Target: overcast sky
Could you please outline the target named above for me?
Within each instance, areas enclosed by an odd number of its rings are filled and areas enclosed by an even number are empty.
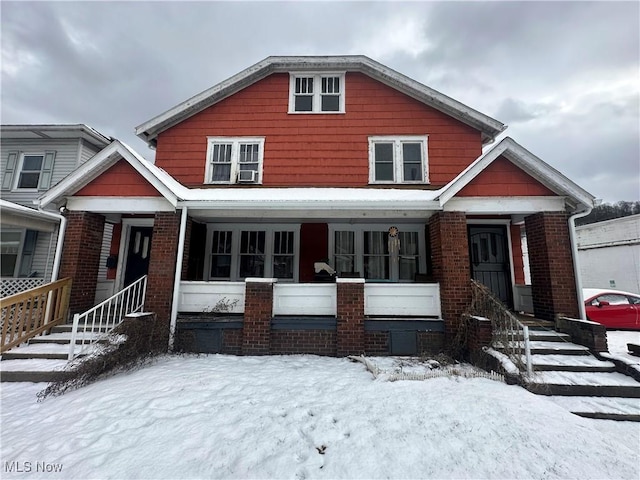
[[[1,48],[2,52],[1,123],[86,123],[103,133],[125,141],[150,160],[155,153],[133,134],[136,126],[270,55],[326,55],[363,54],[509,125],[505,133],[597,197],[609,202],[640,199],[640,2],[572,2],[474,3],[452,2],[370,3],[298,2],[276,3],[178,2],[80,2],[1,2]]]

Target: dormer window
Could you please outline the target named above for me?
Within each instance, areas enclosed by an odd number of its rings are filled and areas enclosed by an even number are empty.
[[[207,161],[204,184],[224,184],[247,183],[261,184],[262,180],[262,168],[264,149],[264,138],[228,137],[208,137]]]
[[[289,113],[344,113],[345,109],[344,94],[344,73],[331,73],[313,74],[305,73],[303,74],[291,74],[290,79],[290,88]]]

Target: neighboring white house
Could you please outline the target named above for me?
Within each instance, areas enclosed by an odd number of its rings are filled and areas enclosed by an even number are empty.
[[[2,284],[1,296],[9,295],[18,291],[50,280],[54,269],[54,261],[60,226],[60,217],[57,211],[41,212],[35,209],[34,201],[45,192],[109,144],[112,139],[83,124],[66,125],[1,125],[0,130],[0,174],[1,178],[0,257]]]
[[[638,293],[640,289],[640,214],[594,223],[582,226],[576,228],[576,236],[583,287],[604,288],[610,288]]]

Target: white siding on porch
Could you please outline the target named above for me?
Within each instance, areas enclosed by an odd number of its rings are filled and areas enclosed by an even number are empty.
[[[312,315],[335,316],[337,312],[337,291],[335,283],[321,284],[280,284],[278,283],[274,285],[273,305],[273,315]]]
[[[245,293],[245,282],[229,282],[183,281],[180,284],[180,291],[178,305],[178,312],[202,313],[215,312],[218,305],[218,313],[244,313]],[[231,307],[231,309],[220,311],[220,306],[227,305]]]
[[[378,283],[366,283],[364,287],[365,316],[400,316],[441,317],[441,310],[439,284],[430,284],[408,283],[400,284]]]

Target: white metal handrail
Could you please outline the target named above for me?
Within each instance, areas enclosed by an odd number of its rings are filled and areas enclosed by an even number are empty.
[[[146,275],[141,278],[106,300],[83,313],[74,315],[72,333],[68,357],[70,361],[88,350],[103,337],[110,333],[116,326],[120,324],[126,315],[143,310],[146,293],[147,277]]]

